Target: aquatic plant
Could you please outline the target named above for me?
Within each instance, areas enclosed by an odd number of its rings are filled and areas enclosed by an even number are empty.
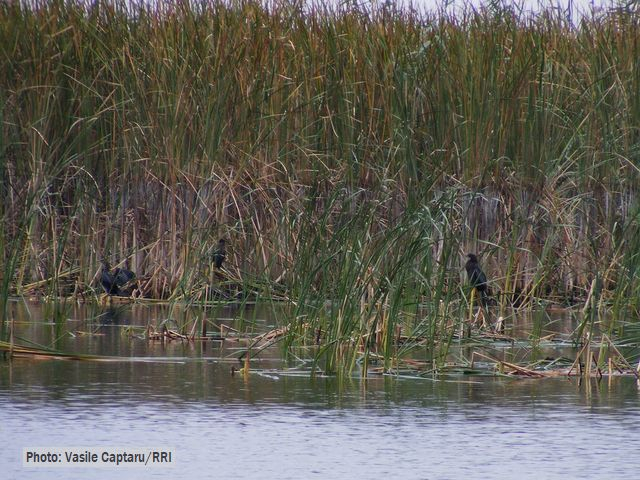
[[[369,7],[249,1],[183,2],[176,5],[118,1],[56,2],[6,2],[0,5],[0,195],[0,254],[3,260],[1,299],[13,294],[81,295],[96,291],[101,251],[110,250],[119,258],[130,258],[145,297],[210,302],[239,294],[291,300],[300,320],[288,333],[290,342],[319,338],[326,370],[344,362],[350,368],[375,349],[388,364],[399,352],[397,336],[427,337],[430,358],[442,358],[465,318],[462,253],[480,252],[503,318],[511,304],[534,307],[541,299],[569,304],[588,301],[622,310],[638,308],[637,201],[640,107],[638,16],[632,7],[588,13],[575,25],[556,8],[534,15],[496,4],[455,14],[399,10],[389,5]],[[212,274],[210,260],[219,237],[229,239],[224,278]]]

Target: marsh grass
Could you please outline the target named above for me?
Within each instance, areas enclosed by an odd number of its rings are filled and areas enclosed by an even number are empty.
[[[0,150],[2,306],[9,295],[92,296],[102,254],[109,252],[113,264],[129,259],[146,297],[214,304],[219,289],[248,294],[254,299],[290,301],[296,309],[296,327],[289,330],[287,345],[319,341],[322,370],[352,369],[371,352],[382,355],[387,368],[412,342],[399,346],[397,337],[428,338],[427,361],[443,363],[450,344],[464,326],[469,295],[461,271],[463,253],[479,252],[504,318],[512,304],[531,309],[545,302],[585,305],[584,330],[592,328],[597,310],[609,307],[619,316],[637,312],[640,292],[637,184],[639,171],[640,77],[639,17],[632,7],[588,14],[575,26],[555,8],[531,17],[508,5],[466,10],[458,15],[399,11],[389,6],[300,7],[297,2],[182,2],[174,6],[120,1],[56,2],[4,2],[0,7]],[[224,279],[210,271],[211,254],[219,237],[230,240]]]

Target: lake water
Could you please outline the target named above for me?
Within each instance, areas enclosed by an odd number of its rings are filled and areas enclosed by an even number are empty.
[[[75,336],[65,334],[60,325],[41,321],[48,316],[38,306],[12,305],[12,315],[19,319],[15,335],[69,351],[129,356],[129,361],[104,363],[72,361],[20,359],[0,362],[0,470],[6,479],[114,479],[138,478],[284,479],[329,478],[476,479],[498,478],[539,479],[637,479],[640,465],[640,393],[635,379],[627,376],[580,382],[577,378],[521,379],[463,376],[435,380],[386,376],[363,379],[310,378],[279,359],[278,351],[269,352],[249,376],[231,375],[233,346],[148,342],[122,331],[127,325],[152,323],[169,315],[158,307],[122,307],[116,315],[104,316],[95,306],[70,309],[65,323]],[[172,464],[160,467],[23,467],[24,447],[155,447],[172,451]],[[269,329],[271,322],[258,308],[241,314],[230,308],[208,313],[229,324],[243,322]],[[170,316],[199,314],[172,311]]]

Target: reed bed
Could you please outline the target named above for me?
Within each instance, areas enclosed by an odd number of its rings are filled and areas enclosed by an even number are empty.
[[[215,292],[250,293],[255,299],[282,299],[295,305],[297,327],[287,330],[287,345],[318,341],[325,371],[336,371],[338,363],[354,368],[361,352],[382,352],[388,369],[403,349],[395,339],[402,335],[430,338],[429,361],[444,361],[448,345],[465,323],[468,295],[462,276],[463,253],[479,252],[503,316],[508,305],[532,306],[543,300],[584,306],[584,328],[591,329],[605,306],[620,316],[638,312],[640,251],[637,196],[640,144],[640,15],[631,7],[589,13],[576,25],[557,8],[530,16],[509,5],[431,14],[385,6],[301,6],[300,2],[215,1],[172,4],[116,1],[56,1],[4,2],[0,7],[0,151],[2,302],[10,295],[91,296],[96,289],[100,257],[106,254],[114,265],[127,259],[142,281],[144,297],[205,302],[217,299]],[[211,257],[218,238],[227,238],[230,246],[222,279],[211,272]]]

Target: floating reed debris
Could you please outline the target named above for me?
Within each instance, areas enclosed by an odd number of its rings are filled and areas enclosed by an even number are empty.
[[[163,325],[162,329],[158,332],[159,331],[150,331],[148,334],[148,339],[152,341],[171,341],[175,340],[188,341],[193,340],[193,337],[188,336],[180,333],[174,330],[168,329]]]
[[[486,354],[477,351],[473,351],[471,364],[473,369],[473,360],[476,356],[496,363],[497,370],[508,375],[529,377],[536,378],[566,376],[576,376],[602,378],[605,373],[611,376],[617,373],[623,375],[633,375],[638,379],[638,373],[621,355],[615,359],[609,358],[608,364],[609,366],[607,373],[597,366],[597,362],[595,356],[591,355],[588,361],[596,365],[595,370],[591,368],[586,368],[579,360],[587,347],[586,344],[579,352],[575,361],[569,368],[550,368],[555,362],[546,365],[544,370],[529,366],[518,365],[507,361],[497,359]]]
[[[9,353],[13,357],[17,357],[39,359],[48,360],[52,359],[63,360],[92,361],[114,361],[119,360],[115,357],[106,357],[91,355],[67,353],[41,347],[32,347],[8,343],[10,342],[0,341],[0,351]]]
[[[548,376],[544,373],[536,371],[508,362],[502,360],[498,360],[488,355],[475,351],[474,351],[472,355],[471,365],[473,369],[474,359],[476,356],[495,362],[499,371],[508,375],[525,376],[525,377],[540,378]]]
[[[245,359],[245,362],[252,357],[252,351],[254,356],[255,356],[265,349],[273,345],[280,340],[284,339],[291,329],[291,325],[287,325],[287,326],[276,328],[255,337],[252,342],[247,348],[247,349],[240,354],[239,360]],[[309,324],[303,324],[303,328],[308,328]]]

